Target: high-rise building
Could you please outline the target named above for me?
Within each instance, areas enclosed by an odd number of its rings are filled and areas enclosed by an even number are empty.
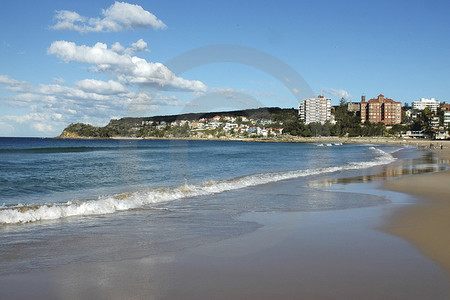
[[[303,120],[307,124],[315,122],[319,122],[322,124],[331,119],[331,98],[324,98],[324,95],[320,95],[316,98],[308,98],[299,103],[299,114],[300,120]]]
[[[364,97],[362,98],[361,105],[361,122],[364,123],[368,121],[372,123],[377,123],[381,122],[387,125],[401,124],[401,102],[397,102],[390,99],[384,97],[381,93],[376,99],[371,99],[366,102]]]
[[[437,111],[440,106],[440,102],[438,101],[434,98],[429,99],[425,98],[421,98],[421,99],[422,100],[413,102],[413,109],[422,110],[424,110],[428,106],[432,113],[437,113]]]

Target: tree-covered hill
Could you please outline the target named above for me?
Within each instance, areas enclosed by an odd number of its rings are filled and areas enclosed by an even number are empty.
[[[168,115],[148,117],[127,117],[116,120],[111,120],[105,127],[97,127],[87,124],[79,123],[71,124],[64,129],[60,137],[67,138],[86,137],[101,138],[105,138],[117,136],[134,136],[139,135],[139,130],[143,129],[143,124],[169,124],[178,120],[194,121],[202,119],[210,119],[218,115],[222,117],[245,117],[254,120],[270,120],[276,123],[281,123],[290,121],[294,123],[297,119],[298,113],[297,109],[284,109],[276,107],[241,110],[220,112],[190,113],[175,115]],[[155,130],[157,136],[165,136],[159,132]]]

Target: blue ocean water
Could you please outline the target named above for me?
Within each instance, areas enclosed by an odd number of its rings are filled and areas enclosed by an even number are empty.
[[[10,209],[0,212],[0,223],[16,223],[58,218],[68,216],[99,214],[131,209],[142,208],[148,205],[188,197],[212,194],[286,179],[340,171],[347,169],[361,169],[390,162],[392,157],[381,150],[370,146],[338,145],[319,147],[315,144],[271,143],[256,143],[217,141],[122,140],[74,140],[27,138],[0,138],[0,205]],[[8,220],[7,212],[11,212],[14,207],[19,207],[22,214]],[[48,209],[56,207],[60,209],[59,213]],[[29,207],[34,209],[27,210],[22,207]],[[82,205],[86,206],[84,211]]]
[[[109,260],[139,257],[181,249],[242,234],[256,229],[261,225],[240,220],[239,215],[249,212],[301,211],[340,209],[378,205],[387,200],[372,196],[360,197],[328,192],[307,185],[309,181],[331,177],[349,176],[368,173],[374,167],[386,165],[396,161],[392,154],[404,147],[345,144],[270,143],[227,141],[111,140],[75,140],[28,138],[0,138],[0,257],[0,274],[15,272],[78,261]]]

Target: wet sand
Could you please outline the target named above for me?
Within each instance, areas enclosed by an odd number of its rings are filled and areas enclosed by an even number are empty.
[[[450,286],[443,270],[412,247],[404,240],[371,228],[378,226],[385,207],[307,213],[248,214],[242,218],[265,224],[261,229],[249,234],[171,254],[155,256],[142,259],[96,263],[74,263],[51,270],[35,271],[0,278],[1,293],[5,299],[334,299],[448,299]]]
[[[412,243],[423,253],[444,267],[450,277],[450,171],[406,177],[393,181],[387,182],[383,188],[413,195],[418,199],[417,205],[412,206],[400,211],[394,215],[386,229],[390,233],[406,239]],[[450,142],[443,142],[443,149],[438,148],[431,150],[441,157],[450,161]],[[434,145],[439,145],[441,142],[434,142]]]

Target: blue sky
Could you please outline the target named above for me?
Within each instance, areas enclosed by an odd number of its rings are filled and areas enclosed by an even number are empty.
[[[58,0],[26,1],[2,0],[0,15],[0,136],[56,136],[71,122],[83,122],[103,126],[112,118],[174,114],[193,111],[236,109],[265,106],[296,107],[299,100],[312,94],[324,93],[336,104],[343,95],[350,101],[358,101],[363,94],[371,99],[381,93],[395,100],[409,103],[424,97],[450,102],[450,22],[447,16],[450,4],[446,1],[242,1],[135,1],[125,2],[103,1],[62,1]]]

